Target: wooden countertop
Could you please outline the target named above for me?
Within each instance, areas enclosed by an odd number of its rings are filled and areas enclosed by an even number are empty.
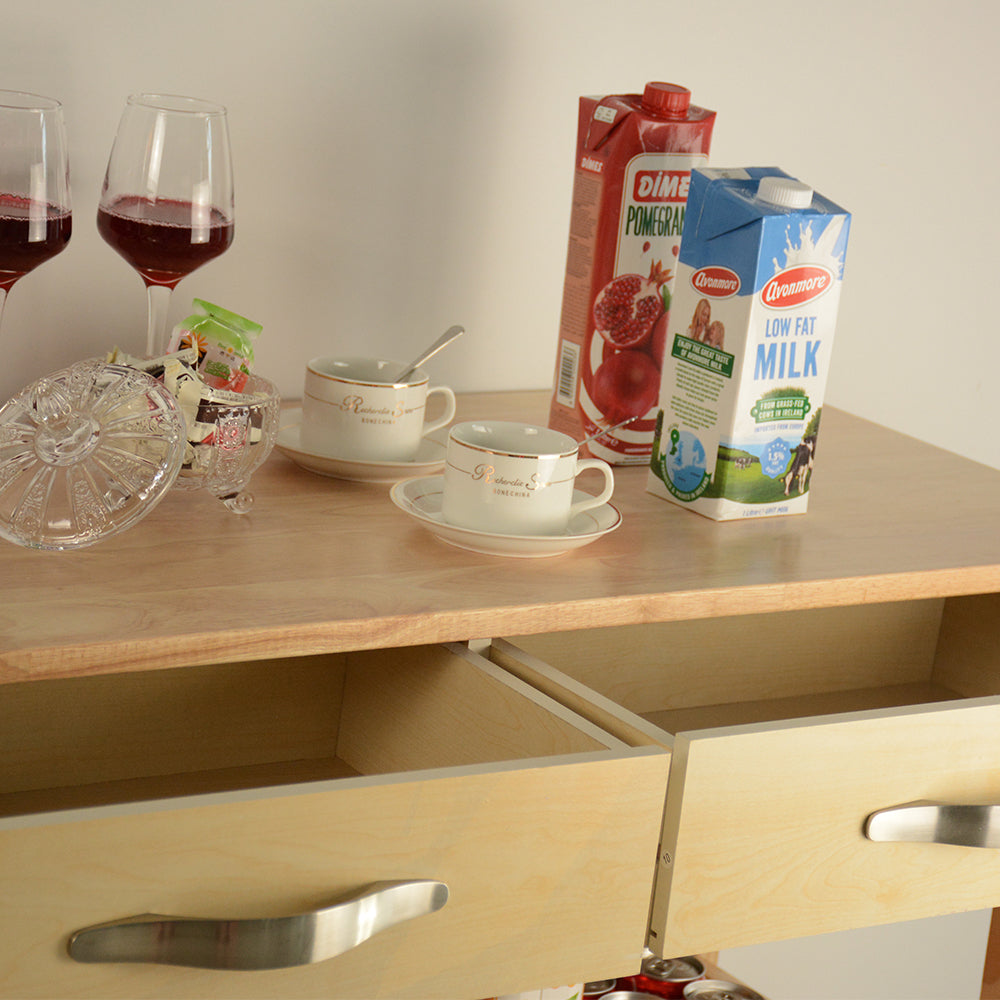
[[[387,486],[349,483],[305,472],[276,450],[252,480],[257,503],[247,517],[236,517],[207,495],[173,491],[137,527],[85,550],[58,553],[30,550],[0,541],[0,682],[255,659],[600,626],[1000,591],[1000,473],[827,407],[824,415],[808,514],[718,524],[646,493],[645,467],[618,468],[615,504],[624,516],[618,530],[586,547],[545,560],[478,555],[444,544],[392,505]],[[460,396],[459,417],[506,418],[546,423],[548,392],[514,392]]]

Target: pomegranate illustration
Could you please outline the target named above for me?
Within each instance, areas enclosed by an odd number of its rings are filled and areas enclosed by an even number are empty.
[[[594,374],[591,389],[592,399],[609,424],[618,423],[630,417],[642,417],[658,402],[660,374],[658,367],[646,352],[639,350],[622,350],[608,356]]]
[[[595,299],[593,313],[595,328],[608,343],[617,348],[624,349],[638,347],[645,343],[658,319],[664,311],[662,288],[670,279],[672,271],[663,269],[661,260],[651,263],[649,277],[629,273],[617,276],[604,287]]]

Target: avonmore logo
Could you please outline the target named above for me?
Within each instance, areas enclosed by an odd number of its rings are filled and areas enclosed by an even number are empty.
[[[736,295],[740,288],[740,279],[737,273],[726,267],[720,266],[709,266],[696,271],[691,278],[691,283],[694,289],[703,295],[713,298],[726,298]]]
[[[834,275],[826,268],[816,265],[801,265],[792,267],[772,277],[763,287],[760,294],[763,304],[776,309],[792,308],[813,300],[826,292],[834,283]]]
[[[633,202],[671,202],[686,203],[690,182],[690,171],[648,170],[641,170],[636,173],[633,188]]]

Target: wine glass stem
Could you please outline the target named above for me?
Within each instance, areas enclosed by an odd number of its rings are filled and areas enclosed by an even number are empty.
[[[2,321],[5,303],[6,303],[7,294],[8,290],[4,288],[0,287],[0,326],[2,326]]]
[[[148,296],[148,322],[146,354],[150,357],[157,357],[166,352],[166,328],[170,301],[172,289],[167,286],[149,284],[147,288]]]

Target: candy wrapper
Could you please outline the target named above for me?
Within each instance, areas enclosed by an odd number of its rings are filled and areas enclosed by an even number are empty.
[[[168,351],[172,353],[192,348],[198,352],[195,366],[204,382],[212,388],[243,391],[252,368],[254,358],[253,345],[262,329],[261,325],[219,306],[200,299],[193,299],[194,312],[174,327],[168,345]]]
[[[195,298],[194,305],[199,311],[176,325],[171,338],[171,350],[165,355],[151,359],[135,357],[115,348],[105,357],[107,362],[140,370],[160,380],[177,402],[187,427],[187,443],[180,476],[198,476],[210,467],[221,415],[229,407],[250,408],[250,427],[246,443],[252,447],[262,440],[262,413],[255,405],[268,394],[244,391],[251,377],[250,366],[253,359],[253,342],[262,329],[260,325],[213,304]]]
[[[249,407],[249,422],[245,444],[253,447],[262,441],[262,412],[252,407],[256,399],[264,400],[266,394],[215,389],[206,385],[182,362],[168,365],[164,377],[164,384],[174,395],[183,414],[187,428],[188,443],[180,475],[201,475],[211,467],[213,450],[217,443],[217,436],[220,432],[220,422],[228,409],[235,407],[242,411]]]
[[[197,350],[192,348],[186,349],[170,354],[154,358],[143,358],[131,355],[116,347],[107,354],[104,360],[108,363],[124,366],[144,372],[162,381],[168,364],[175,362],[185,363],[196,375]]]

